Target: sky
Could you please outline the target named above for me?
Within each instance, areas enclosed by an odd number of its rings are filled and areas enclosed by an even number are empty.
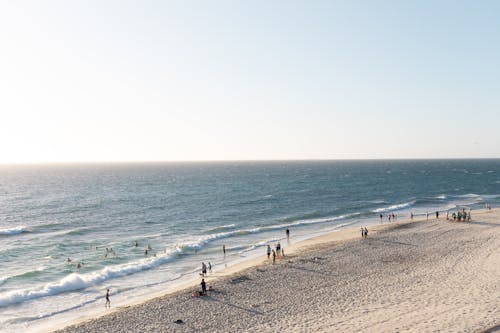
[[[0,0],[0,163],[158,161],[326,159],[438,158],[499,158],[500,153],[500,1],[355,1],[259,1],[105,1],[16,1]]]

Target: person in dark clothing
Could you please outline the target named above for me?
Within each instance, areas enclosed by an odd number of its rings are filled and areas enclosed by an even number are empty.
[[[105,300],[106,298],[105,306],[106,308],[110,308],[110,292],[108,288],[106,293]]]
[[[202,279],[201,284],[202,291],[202,295],[206,295],[207,294],[206,283],[204,279]]]

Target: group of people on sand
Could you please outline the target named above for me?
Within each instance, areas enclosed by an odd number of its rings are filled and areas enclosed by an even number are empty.
[[[208,295],[208,291],[213,291],[212,287],[209,287],[207,291],[207,284],[204,278],[207,274],[207,267],[210,274],[212,271],[212,266],[210,262],[208,262],[208,268],[207,266],[203,261],[202,263],[202,273],[200,274],[202,277],[200,285],[201,287],[201,291],[196,292],[195,290],[192,295],[193,297],[202,296],[206,296]]]
[[[208,265],[203,262],[202,261],[200,277],[201,276],[202,277],[200,285],[201,287],[201,291],[194,291],[192,295],[193,297],[204,296],[208,295],[207,291],[207,286],[206,282],[204,278],[207,276],[207,272],[213,273],[212,272],[212,266],[211,262],[208,262]],[[224,256],[225,254],[225,246],[224,244],[223,248]],[[210,287],[209,286],[208,291],[214,290]]]
[[[275,264],[277,258],[284,257],[284,249],[282,248],[280,243],[278,242],[275,247],[275,249],[271,249],[271,245],[267,245],[267,249],[266,254],[267,252],[267,257],[269,260],[272,254],[272,263]]]
[[[207,274],[207,268],[208,268],[208,272],[212,273],[212,267],[211,262],[208,262],[208,266],[203,262],[202,263],[201,274],[199,274],[203,277],[205,277]]]
[[[394,222],[396,221],[398,217],[397,213],[389,213],[388,215],[387,213],[387,218],[388,222]],[[383,217],[384,217],[382,213],[380,213],[379,215],[380,221],[381,224],[383,221]]]
[[[461,221],[471,221],[471,217],[470,208],[468,212],[467,213],[464,207],[461,211],[457,211],[456,213],[451,214],[450,218],[449,213],[447,210],[446,215],[446,220]],[[387,216],[389,222],[398,220],[397,219],[397,214],[392,213]],[[440,212],[439,211],[435,211],[434,213],[435,219],[439,220],[440,216]],[[432,215],[432,213],[428,212],[425,213],[426,220],[430,220],[429,219]],[[413,220],[415,215],[413,212],[410,212],[410,220]],[[379,216],[380,218],[380,222],[384,221],[383,220],[383,216],[381,213]],[[362,236],[363,234],[363,228],[361,228],[362,232]]]
[[[452,220],[454,221],[461,222],[459,221],[467,222],[465,221],[470,222],[471,220],[471,213],[470,209],[467,213],[465,210],[465,208],[463,208],[462,211],[453,212],[451,215],[452,216]],[[447,220],[449,219],[448,212],[447,214]]]
[[[277,257],[278,259],[285,256],[284,248],[283,248],[280,242],[279,242],[275,245],[275,249],[272,249],[270,245],[268,243],[266,252],[267,256],[267,259],[271,259],[271,255],[272,256],[272,260],[273,266],[276,262]],[[290,230],[287,228],[285,233],[287,238],[288,241],[290,237]]]
[[[206,265],[204,261],[201,264],[201,271],[200,275],[202,279],[201,280],[200,287],[201,285],[201,291],[194,291],[192,294],[193,297],[203,296],[207,296],[208,295],[207,291],[213,291],[212,287],[207,288],[207,284],[205,280],[207,273],[212,273],[212,265],[210,261]],[[226,246],[222,244],[222,250],[224,258],[225,258],[226,254]]]

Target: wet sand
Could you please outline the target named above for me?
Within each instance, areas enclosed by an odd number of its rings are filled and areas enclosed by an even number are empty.
[[[193,286],[132,306],[108,310],[102,310],[107,315],[67,327],[57,332],[301,332],[480,332],[497,328],[500,323],[500,210],[472,212],[473,222],[451,222],[444,219],[395,223],[370,227],[369,237],[362,240],[359,229],[337,232],[295,244],[290,245],[284,244],[287,256],[273,265],[264,257],[247,261],[225,271],[209,275],[207,284],[216,290],[206,297],[192,297]]]

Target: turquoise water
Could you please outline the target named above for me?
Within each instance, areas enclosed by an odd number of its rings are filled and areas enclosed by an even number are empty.
[[[55,317],[90,308],[103,307],[105,288],[111,288],[114,301],[124,302],[135,297],[162,290],[186,278],[196,277],[202,261],[211,262],[216,271],[237,261],[265,252],[265,246],[284,240],[284,229],[291,228],[292,241],[347,227],[379,223],[379,214],[397,213],[401,220],[412,212],[417,215],[460,207],[483,208],[486,202],[497,207],[500,202],[500,160],[434,160],[428,161],[239,162],[40,166],[0,166],[0,325],[2,332],[35,327],[39,320]],[[222,255],[221,246],[226,245],[226,257]]]

